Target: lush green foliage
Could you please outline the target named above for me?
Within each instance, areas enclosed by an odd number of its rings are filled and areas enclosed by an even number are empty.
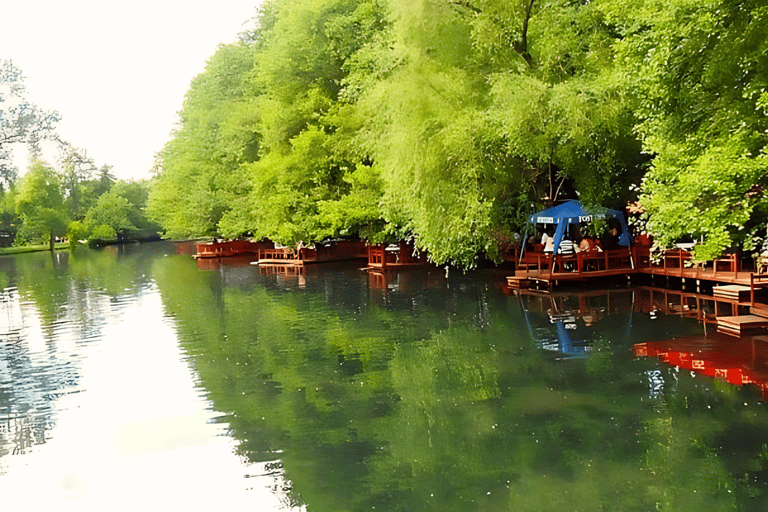
[[[273,0],[260,7],[258,28],[234,44],[221,47],[189,89],[176,134],[161,154],[149,201],[152,216],[172,234],[269,237],[281,243],[312,242],[339,235],[358,235],[374,242],[410,238],[435,261],[472,266],[480,255],[499,258],[531,208],[574,196],[586,203],[621,208],[640,197],[649,228],[663,245],[685,236],[705,239],[696,255],[709,258],[731,244],[753,238],[768,212],[764,201],[766,116],[766,9],[758,2],[717,1],[704,6],[688,1],[601,0],[592,2],[479,0],[466,2],[429,0]]]
[[[17,240],[26,242],[32,239],[40,239],[44,242],[52,239],[58,235],[62,236],[67,224],[67,220],[64,210],[64,200],[60,178],[51,168],[41,161],[36,161],[22,178],[19,183],[15,200],[16,213],[20,216],[22,223],[21,228],[17,234]]]
[[[768,158],[765,153],[768,140],[768,40],[768,7],[761,1],[722,1],[705,4],[686,1],[660,2],[629,2],[620,0],[604,2],[604,8],[624,36],[616,43],[617,59],[626,88],[638,99],[633,106],[645,151],[655,156],[649,172],[643,181],[641,203],[646,209],[650,229],[664,245],[686,234],[705,242],[695,250],[698,259],[708,259],[755,233],[764,235],[767,206],[764,189],[768,182]]]
[[[85,150],[73,146],[61,140],[55,132],[55,126],[59,118],[57,113],[42,111],[27,99],[21,70],[8,61],[0,61],[0,235],[3,239],[15,237],[15,245],[24,245],[35,242],[49,242],[52,250],[55,237],[64,236],[66,230],[71,241],[89,238],[113,240],[131,232],[140,236],[155,236],[161,227],[147,219],[144,211],[148,198],[148,181],[118,182],[111,172],[111,166],[105,164],[99,168]],[[12,161],[13,150],[27,149],[31,162],[27,171],[20,179]],[[44,139],[52,141],[52,149],[58,149],[59,154],[54,166],[41,160],[39,143]]]
[[[255,109],[249,106],[251,100],[245,96],[248,88],[245,84],[254,64],[253,49],[245,44],[222,46],[208,64],[206,71],[194,80],[185,101],[176,135],[161,153],[162,171],[154,185],[149,207],[152,216],[173,236],[211,235],[216,233],[218,224],[234,199],[248,193],[248,183],[240,169],[240,163],[253,161],[258,150],[259,137],[254,128],[256,120]]]

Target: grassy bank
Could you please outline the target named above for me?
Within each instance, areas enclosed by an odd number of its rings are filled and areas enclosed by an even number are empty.
[[[0,255],[6,255],[26,253],[30,252],[49,251],[49,244],[45,244],[35,245],[31,245],[15,247],[6,247],[0,248]],[[63,243],[55,243],[55,250],[68,249],[69,247],[69,242],[65,242]]]

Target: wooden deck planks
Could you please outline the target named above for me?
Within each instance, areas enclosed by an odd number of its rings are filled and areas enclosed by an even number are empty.
[[[741,336],[750,329],[768,327],[768,318],[750,314],[750,315],[729,316],[717,317],[717,323],[718,331],[727,334],[737,336]]]
[[[604,254],[605,260],[604,264],[597,263],[587,267],[586,259],[574,261],[573,257],[563,258],[559,261],[551,256],[547,259],[539,256],[537,265],[522,265],[507,280],[509,287],[515,289],[525,288],[536,282],[550,286],[559,282],[573,282],[599,278],[641,274],[671,277],[703,281],[714,283],[712,298],[716,303],[721,302],[730,302],[732,316],[717,316],[717,312],[708,320],[704,314],[703,321],[716,321],[718,331],[735,336],[741,336],[751,329],[768,327],[768,306],[754,301],[752,289],[758,290],[768,286],[768,278],[756,283],[756,275],[748,271],[737,271],[738,265],[729,260],[727,270],[718,270],[717,265],[709,268],[702,266],[685,267],[674,261],[672,265],[666,263],[662,265],[639,264],[639,268],[634,268],[634,263],[642,261],[637,257],[628,261],[621,258],[625,255],[616,255],[613,259]],[[738,316],[740,306],[751,305],[750,314]],[[563,271],[563,267],[570,269]]]
[[[749,286],[735,285],[721,285],[713,287],[713,297],[724,298],[737,300],[741,303],[750,303],[751,288]]]

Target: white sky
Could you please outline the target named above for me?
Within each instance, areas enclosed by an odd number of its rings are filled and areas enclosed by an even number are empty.
[[[130,2],[110,0],[5,0],[0,8],[0,59],[9,59],[23,71],[29,100],[45,110],[57,110],[62,116],[58,131],[61,137],[76,147],[85,149],[97,166],[112,165],[114,174],[121,179],[149,178],[155,155],[168,139],[192,78],[204,70],[206,62],[215,52],[219,44],[234,42],[240,32],[252,27],[259,0],[134,0]]]

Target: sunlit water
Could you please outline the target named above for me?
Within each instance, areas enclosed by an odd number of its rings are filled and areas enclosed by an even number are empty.
[[[504,272],[408,271],[381,276],[360,271],[359,265],[311,267],[299,275],[251,266],[247,260],[195,261],[172,243],[0,258],[0,455],[0,505],[3,511],[178,510],[441,511],[638,510],[768,510],[768,416],[762,393],[768,380],[768,338],[759,336],[734,341],[698,323],[691,306],[652,288],[611,286],[601,291],[586,287],[560,293],[511,292],[503,287]]]
[[[250,464],[234,453],[237,442],[227,435],[227,426],[206,396],[179,345],[175,324],[165,314],[160,293],[150,279],[141,279],[115,294],[100,287],[101,276],[78,276],[54,271],[48,275],[17,276],[23,289],[6,288],[5,301],[0,307],[0,490],[3,511],[209,510],[220,507],[233,510],[281,510],[280,475],[268,476],[263,463]],[[39,297],[37,285],[47,279],[62,280],[61,286],[51,290],[53,297]],[[49,269],[49,261],[37,254],[18,257],[33,261],[33,270]],[[65,268],[75,257],[60,253],[58,263]],[[43,320],[37,300],[45,302],[51,316]]]

